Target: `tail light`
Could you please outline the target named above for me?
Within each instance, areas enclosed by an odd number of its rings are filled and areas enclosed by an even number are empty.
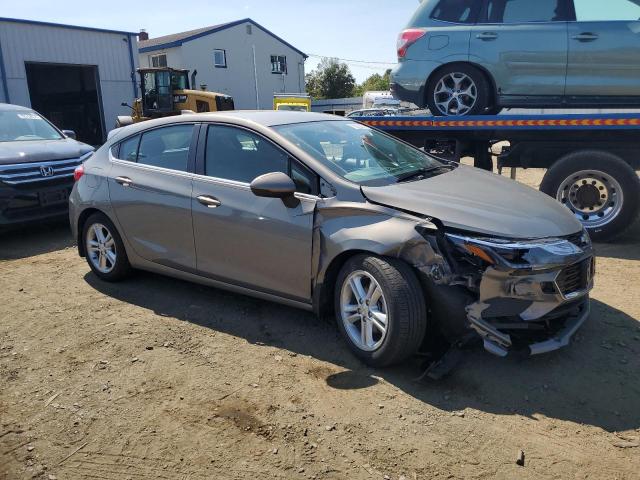
[[[84,174],[84,167],[81,163],[74,171],[74,175],[73,173],[74,179],[74,181],[77,182],[81,179]]]
[[[417,28],[415,29],[407,29],[400,33],[397,44],[397,48],[398,58],[405,58],[408,48],[421,38],[427,33],[426,29]]]

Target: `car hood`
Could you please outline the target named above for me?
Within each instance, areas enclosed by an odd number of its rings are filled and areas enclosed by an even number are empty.
[[[23,141],[9,142],[0,142],[0,165],[60,160],[67,159],[78,158],[83,155],[94,150],[94,148],[88,145],[69,138],[58,140]]]
[[[538,191],[501,176],[471,167],[461,166],[452,171],[420,181],[410,182],[381,187],[362,187],[363,195],[372,202],[438,219],[447,227],[489,235],[519,239],[532,239],[571,235],[581,230],[582,226],[568,210],[554,199]]]

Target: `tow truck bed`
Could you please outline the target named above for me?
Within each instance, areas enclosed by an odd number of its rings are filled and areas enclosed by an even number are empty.
[[[640,211],[640,180],[635,170],[640,168],[640,112],[608,114],[563,114],[444,117],[423,116],[417,117],[360,117],[354,119],[386,132],[438,156],[457,161],[466,156],[473,157],[475,167],[493,170],[493,149],[502,142],[500,152],[496,153],[498,171],[510,166],[512,178],[516,177],[517,168],[548,168],[540,189],[565,204],[587,228],[595,240],[611,240],[626,231],[636,220]]]

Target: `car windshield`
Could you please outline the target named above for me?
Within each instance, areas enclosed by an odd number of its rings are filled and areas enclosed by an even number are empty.
[[[358,184],[369,186],[382,186],[421,178],[427,172],[436,172],[448,165],[411,146],[381,132],[356,122],[348,121],[324,121],[284,125],[273,127],[277,132],[344,178]]]
[[[24,110],[16,110],[0,111],[0,142],[26,141],[41,140],[57,140],[63,138],[59,132],[47,121],[34,111]]]

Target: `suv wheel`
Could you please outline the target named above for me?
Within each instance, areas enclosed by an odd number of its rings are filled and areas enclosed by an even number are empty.
[[[369,365],[376,367],[383,367],[401,362],[416,352],[424,339],[427,323],[425,299],[420,284],[413,271],[405,264],[399,261],[371,256],[359,255],[346,262],[337,279],[335,290],[335,309],[338,326],[353,353]]]
[[[123,279],[131,273],[131,267],[122,240],[113,223],[104,214],[96,213],[88,218],[83,227],[83,237],[86,258],[91,270],[104,281],[115,282]]]
[[[427,103],[432,114],[436,116],[452,116],[481,115],[487,113],[487,109],[491,104],[491,90],[485,76],[475,67],[468,65],[452,65],[444,68],[431,78],[427,87]]]

